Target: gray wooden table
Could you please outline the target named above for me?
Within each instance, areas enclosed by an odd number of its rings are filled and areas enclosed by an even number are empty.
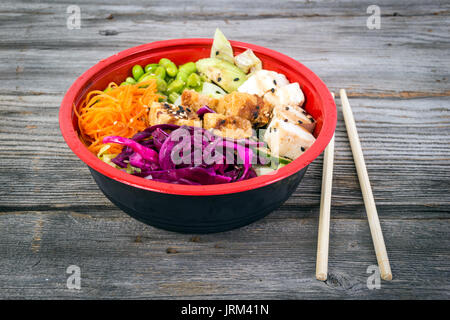
[[[371,299],[450,298],[450,102],[450,4],[445,1],[251,1],[116,1],[25,1],[1,0],[0,8],[0,298],[150,298],[313,299],[320,298]],[[369,290],[367,270],[376,260],[355,169],[339,103],[333,188],[329,268],[329,279],[323,283],[314,279],[322,164],[322,156],[313,163],[293,196],[280,208],[261,221],[235,231],[206,235],[183,235],[156,229],[135,221],[111,204],[98,189],[87,168],[65,145],[58,128],[58,109],[64,93],[79,75],[98,61],[126,48],[157,40],[190,37],[211,37],[218,26],[229,38],[266,46],[295,58],[316,72],[333,91],[346,87],[354,111],[395,280],[381,283],[381,288]],[[81,268],[81,290],[67,289],[67,270],[71,264]],[[81,29],[67,29],[67,7],[77,4],[81,11]],[[366,8],[374,3],[381,9],[380,29],[368,29]]]

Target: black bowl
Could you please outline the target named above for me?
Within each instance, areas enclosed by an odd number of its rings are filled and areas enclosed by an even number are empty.
[[[209,233],[225,231],[240,227],[261,219],[284,203],[295,190],[306,172],[307,166],[296,173],[284,179],[263,187],[232,194],[199,196],[181,195],[157,193],[143,189],[138,189],[132,186],[119,182],[91,169],[91,173],[99,187],[108,199],[118,207],[134,218],[144,223],[166,230],[184,233]]]

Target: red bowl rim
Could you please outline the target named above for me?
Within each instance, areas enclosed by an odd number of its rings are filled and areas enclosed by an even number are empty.
[[[131,175],[110,166],[99,159],[89,151],[79,138],[77,131],[73,128],[72,115],[72,107],[77,95],[87,82],[97,74],[100,70],[133,54],[152,49],[157,49],[187,45],[198,45],[211,44],[213,40],[204,38],[190,38],[188,39],[178,39],[159,41],[146,44],[127,49],[101,61],[89,69],[74,82],[65,95],[61,104],[59,115],[60,130],[66,142],[70,148],[83,162],[96,171],[110,178],[122,183],[149,191],[171,194],[195,196],[216,195],[235,193],[241,192],[266,186],[286,178],[302,170],[321,154],[331,140],[335,130],[337,118],[336,106],[329,90],[319,77],[301,63],[283,54],[264,47],[237,41],[230,41],[233,47],[250,48],[257,54],[261,53],[269,56],[283,63],[294,67],[307,78],[316,89],[324,106],[323,123],[322,129],[315,142],[306,152],[288,165],[279,169],[273,174],[264,175],[243,181],[226,184],[200,186],[182,185],[158,182]]]

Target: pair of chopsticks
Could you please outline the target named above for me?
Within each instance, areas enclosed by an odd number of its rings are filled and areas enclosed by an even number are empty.
[[[341,88],[340,95],[344,118],[355,164],[367,214],[370,229],[379,268],[382,280],[392,280],[392,275],[388,257],[382,232],[373,196],[368,174],[363,155],[362,150],[353,115],[345,90]],[[316,279],[324,281],[327,279],[330,217],[332,182],[334,150],[334,135],[329,144],[325,150],[324,157],[320,210],[318,239],[316,273]]]

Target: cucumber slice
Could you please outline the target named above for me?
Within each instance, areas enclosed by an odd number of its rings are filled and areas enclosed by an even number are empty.
[[[227,92],[231,92],[235,91],[245,82],[247,78],[244,72],[232,63],[220,59],[214,58],[204,58],[206,59],[201,59],[196,62],[197,69],[200,74],[205,76],[216,84],[222,88]]]
[[[223,96],[227,94],[223,89],[213,83],[205,82],[204,81],[203,86],[201,93],[209,96],[213,98],[219,99]]]
[[[283,166],[288,164],[293,161],[291,159],[279,156],[275,156],[271,154],[271,151],[267,148],[263,147],[259,147],[254,149],[256,152],[259,158],[262,158],[266,160],[270,165],[272,169],[277,169],[281,167],[279,166]]]
[[[214,39],[211,49],[210,57],[213,58],[217,58],[234,64],[234,59],[233,50],[230,43],[229,42],[223,33],[217,28],[215,32]]]

